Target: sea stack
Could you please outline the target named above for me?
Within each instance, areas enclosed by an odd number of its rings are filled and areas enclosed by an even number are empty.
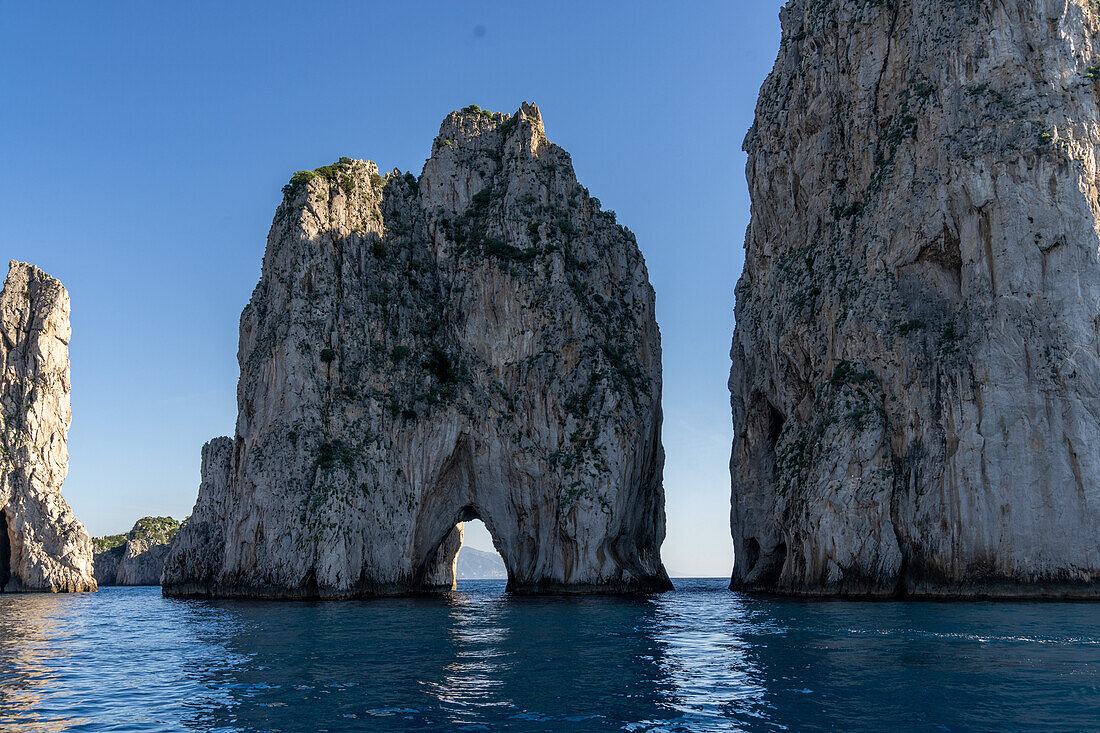
[[[219,438],[204,447],[202,484],[195,511],[174,542],[163,580],[166,595],[278,598],[346,598],[452,588],[463,520],[483,519],[504,558],[511,592],[657,592],[671,587],[658,555],[664,532],[661,431],[661,355],[652,288],[635,237],[577,183],[569,154],[547,140],[538,108],[525,104],[512,116],[469,107],[446,117],[421,176],[396,171],[382,176],[372,162],[347,159],[291,178],[269,234],[260,282],[241,318],[236,438]]]
[[[986,3],[903,0],[888,2],[791,0],[781,13],[783,36],[778,59],[760,94],[755,123],[745,140],[752,213],[737,300],[731,388],[734,422],[732,523],[736,557],[733,588],[810,595],[945,597],[1095,597],[1100,589],[1100,231],[1096,150],[1100,127],[1100,25],[1096,3],[1073,0],[1050,3]]]
[[[95,591],[91,539],[60,494],[68,470],[67,435],[71,420],[68,344],[70,339],[70,300],[61,283],[30,264],[12,261],[0,297],[0,361],[3,365],[0,386],[0,592],[74,592]]]

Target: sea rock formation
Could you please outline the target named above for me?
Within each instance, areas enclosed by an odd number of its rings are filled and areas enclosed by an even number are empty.
[[[777,64],[761,90],[756,120],[745,141],[752,206],[744,273],[738,285],[731,388],[735,428],[732,519],[736,558],[732,587],[802,594],[946,596],[1095,596],[1100,588],[1100,346],[1100,232],[1096,148],[1100,130],[1100,57],[1097,4],[1076,0],[1035,3],[984,3],[901,0],[889,2],[791,0],[782,12],[783,38]]]
[[[164,588],[168,595],[344,598],[452,587],[463,519],[483,519],[507,565],[512,591],[644,591],[670,588],[658,554],[664,531],[662,475],[660,342],[647,270],[633,235],[577,183],[568,153],[547,140],[539,110],[526,104],[513,116],[470,107],[446,117],[421,176],[395,171],[381,176],[373,163],[345,158],[330,166],[294,174],[274,218],[259,284],[241,318],[237,436],[215,440],[204,448],[202,484],[193,517],[182,528],[165,569]]]
[[[171,542],[177,533],[180,526],[179,522],[170,517],[145,517],[138,520],[128,534],[93,538],[95,578],[99,586],[144,586],[159,585]]]
[[[71,420],[68,344],[71,336],[69,295],[61,283],[30,264],[12,261],[0,297],[0,419],[0,592],[42,591],[55,592],[96,591],[92,568],[91,539],[60,494],[68,470],[67,435]]]

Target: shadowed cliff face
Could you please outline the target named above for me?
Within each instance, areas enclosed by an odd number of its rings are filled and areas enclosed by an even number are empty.
[[[656,591],[670,587],[658,555],[664,532],[660,395],[660,347],[652,289],[635,239],[577,183],[568,154],[547,140],[537,107],[525,105],[512,117],[471,108],[447,116],[420,178],[395,171],[383,178],[371,162],[347,160],[293,177],[273,223],[260,282],[241,318],[239,412],[236,439],[214,441],[204,449],[204,476],[196,511],[177,537],[165,574],[165,593],[284,597],[345,597],[452,587],[462,520],[483,519],[508,567],[511,591]]]
[[[12,261],[0,298],[0,432],[0,574],[0,592],[38,591],[65,592],[94,591],[97,587],[92,575],[92,550],[90,538],[60,494],[68,466],[66,439],[71,419],[68,344],[70,338],[69,297],[62,284],[32,265]]]
[[[1100,587],[1100,402],[1100,276],[1096,177],[1098,22],[1096,4],[1072,0],[1041,3],[983,3],[901,0],[886,3],[792,0],[782,13],[784,36],[775,69],[762,88],[755,123],[746,140],[753,218],[747,235],[745,271],[738,285],[731,389],[736,436],[732,459],[735,587],[812,594],[1090,596]]]

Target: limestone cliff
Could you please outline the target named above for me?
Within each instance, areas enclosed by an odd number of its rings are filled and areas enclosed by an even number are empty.
[[[87,533],[61,496],[61,487],[68,470],[67,435],[71,419],[68,345],[70,337],[69,296],[62,284],[31,265],[12,261],[0,297],[0,425],[0,592],[38,591],[73,592],[97,590],[92,573],[92,546]]]
[[[1100,578],[1100,282],[1096,147],[1100,129],[1100,56],[1097,5],[1079,0],[1033,3],[980,3],[932,0],[792,0],[782,12],[783,39],[776,66],[762,88],[755,122],[745,142],[752,207],[744,273],[738,285],[731,389],[736,435],[733,458],[734,587],[808,594],[1054,596],[1095,596]]]
[[[99,586],[142,586],[159,585],[171,542],[177,533],[181,523],[169,517],[145,517],[138,520],[128,534],[93,538],[95,573],[95,578]]]
[[[181,595],[338,598],[452,587],[463,519],[483,519],[508,567],[511,591],[656,591],[670,587],[658,554],[664,532],[660,392],[660,343],[647,271],[633,235],[577,183],[568,153],[547,141],[538,108],[526,104],[513,116],[470,107],[446,117],[422,174],[379,174],[373,163],[349,159],[292,177],[272,225],[259,284],[241,318],[239,412],[235,439],[220,439],[205,448],[203,482],[195,512],[175,543],[164,576],[165,593]]]

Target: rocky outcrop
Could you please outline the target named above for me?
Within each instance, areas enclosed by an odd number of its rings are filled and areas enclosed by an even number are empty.
[[[343,598],[453,587],[462,520],[482,518],[504,556],[511,591],[644,591],[670,588],[658,554],[664,532],[660,394],[660,347],[652,290],[635,238],[576,181],[569,155],[546,139],[539,109],[526,104],[513,116],[471,107],[446,117],[421,176],[395,171],[383,177],[373,163],[349,159],[293,176],[273,222],[259,284],[241,318],[239,412],[235,440],[219,439],[204,448],[203,482],[194,514],[179,533],[166,569],[163,588],[168,595]]]
[[[144,517],[136,522],[129,534],[94,538],[95,556],[95,578],[99,586],[144,586],[159,585],[171,542],[177,533],[181,523],[169,517]]]
[[[67,435],[71,419],[68,344],[70,337],[70,298],[61,283],[29,264],[12,261],[0,297],[0,413],[0,592],[40,591],[73,592],[97,590],[92,571],[92,547],[88,534],[61,496],[61,487],[68,470]]]
[[[736,436],[733,457],[734,587],[802,594],[948,596],[1096,596],[1100,585],[1100,406],[1100,284],[1096,148],[1100,128],[1097,6],[1078,0],[1038,3],[889,2],[791,0],[782,13],[783,41],[775,69],[762,88],[755,123],[746,140],[752,207],[744,273],[738,285],[731,388]]]

